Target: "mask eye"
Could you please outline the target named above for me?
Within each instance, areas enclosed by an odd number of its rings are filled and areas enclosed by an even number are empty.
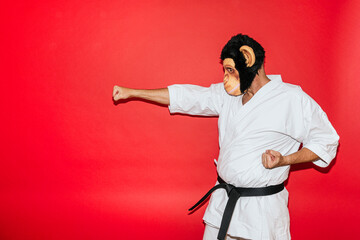
[[[229,73],[233,73],[235,71],[231,68],[227,68],[227,70]]]

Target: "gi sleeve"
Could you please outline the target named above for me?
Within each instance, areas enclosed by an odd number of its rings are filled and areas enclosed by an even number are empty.
[[[169,109],[170,113],[182,113],[191,115],[212,116],[218,116],[221,110],[223,102],[224,93],[226,93],[224,89],[223,82],[218,84],[212,84],[209,88],[193,85],[174,85],[168,86],[170,101]]]
[[[339,137],[332,125],[328,119],[326,114],[316,102],[311,98],[308,95],[304,94],[303,101],[303,112],[304,120],[305,134],[303,142],[303,147],[307,148],[316,154],[321,158],[313,162],[315,165],[322,167],[327,167],[335,156],[337,149],[338,145]]]

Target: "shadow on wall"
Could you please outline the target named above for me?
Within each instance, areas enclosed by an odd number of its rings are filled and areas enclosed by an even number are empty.
[[[339,147],[338,145],[336,156],[326,168],[320,167],[311,162],[305,163],[296,164],[292,165],[289,174],[288,178],[284,183],[286,188],[291,178],[291,173],[294,172],[305,170],[313,169],[323,174],[326,174],[330,172],[333,168],[337,161],[338,154],[340,147],[341,144],[339,142]],[[299,149],[303,148],[302,147],[302,145],[301,145]]]

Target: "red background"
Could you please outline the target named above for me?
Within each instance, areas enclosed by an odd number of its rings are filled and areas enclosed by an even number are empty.
[[[223,79],[219,57],[221,49],[231,36],[241,32],[248,34],[260,42],[267,51],[266,70],[267,74],[281,74],[284,81],[299,85],[319,103],[326,112],[341,138],[338,154],[330,168],[320,169],[308,164],[294,166],[287,185],[290,195],[291,232],[293,239],[358,239],[359,229],[360,182],[358,144],[360,114],[359,79],[360,27],[358,17],[360,6],[358,1],[299,0],[295,1],[133,1],[14,1],[2,4],[0,15],[1,28],[0,47],[1,75],[0,102],[1,106],[0,239],[201,239],[203,231],[202,218],[205,207],[189,216],[186,210],[216,181],[216,171],[212,160],[218,155],[217,119],[170,115],[165,107],[134,101],[115,106],[111,99],[112,88],[115,84],[139,88],[155,88],[177,83],[189,83],[207,86]]]

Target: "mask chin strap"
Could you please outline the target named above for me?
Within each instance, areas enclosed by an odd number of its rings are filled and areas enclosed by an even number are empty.
[[[230,92],[229,90],[229,94],[231,94],[235,91],[240,87],[240,83],[238,83]]]

